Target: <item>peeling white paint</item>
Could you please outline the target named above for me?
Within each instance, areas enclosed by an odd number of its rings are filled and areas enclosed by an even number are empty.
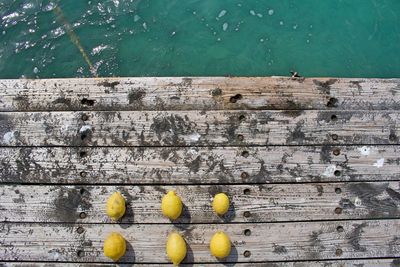
[[[82,133],[89,130],[92,130],[92,127],[89,125],[85,125],[80,128],[80,133]]]
[[[303,179],[301,177],[297,177],[294,179],[298,182],[299,182]]]
[[[11,143],[15,142],[15,137],[14,132],[16,131],[10,131],[6,133],[5,133],[3,137],[3,143],[6,144],[13,144]]]
[[[190,135],[189,134],[189,138],[190,140],[195,142],[199,140],[201,136],[201,135],[196,132],[197,133],[194,133]]]
[[[328,177],[333,177],[334,175],[335,169],[336,171],[336,166],[334,165],[329,165],[325,170],[323,174],[321,175]]]
[[[354,200],[355,207],[356,206],[361,206],[362,204],[362,202],[360,198],[356,197]]]
[[[383,167],[384,163],[384,158],[380,158],[382,159],[377,160],[377,162],[372,165],[376,167],[379,168]]]
[[[360,151],[361,155],[366,156],[370,155],[371,149],[370,147],[364,146],[362,147],[357,149]]]

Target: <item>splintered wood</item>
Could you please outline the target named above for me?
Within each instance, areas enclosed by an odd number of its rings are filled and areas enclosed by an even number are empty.
[[[52,266],[56,261],[70,267],[78,263],[83,266],[104,266],[112,261],[103,255],[103,241],[112,230],[121,233],[127,241],[127,251],[120,263],[156,266],[169,263],[165,250],[166,236],[173,231],[180,232],[189,247],[184,263],[199,266],[230,264],[237,266],[322,266],[329,265],[400,266],[400,79],[283,78],[231,78],[215,77],[193,78],[151,78],[63,79],[33,80],[0,80],[0,264],[7,266]],[[182,216],[172,223],[161,214],[161,196],[173,189],[182,199],[184,206]],[[232,242],[231,256],[219,261],[210,254],[209,243],[212,235],[219,230],[226,231]],[[121,192],[127,203],[125,216],[116,224],[105,215],[105,201],[115,191]],[[230,198],[231,206],[225,216],[217,216],[211,206],[213,195],[224,191]]]

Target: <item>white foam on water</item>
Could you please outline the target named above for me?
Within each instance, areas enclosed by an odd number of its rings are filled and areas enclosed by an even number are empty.
[[[263,15],[259,13],[257,13],[257,16],[261,18],[263,17]]]
[[[110,47],[107,45],[100,45],[98,46],[93,48],[91,52],[92,55],[95,55],[100,53],[104,50]]]
[[[272,16],[274,14],[274,10],[273,9],[269,9],[271,10],[268,10],[268,15]]]
[[[228,24],[229,23],[225,22],[222,27],[224,32],[225,31],[228,29]]]
[[[148,30],[147,25],[145,21],[142,25],[145,30],[147,30],[147,28]]]
[[[250,10],[250,14],[254,16],[256,15],[255,11],[254,10]]]
[[[139,21],[141,17],[138,15],[134,15],[134,22],[135,22]]]
[[[225,14],[226,16],[227,11],[225,10],[224,10],[220,11],[220,13],[218,14],[218,18],[220,18],[224,16]]]

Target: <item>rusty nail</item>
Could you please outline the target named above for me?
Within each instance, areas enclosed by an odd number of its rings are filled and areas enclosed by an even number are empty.
[[[342,212],[342,208],[338,207],[336,208],[335,208],[334,212],[337,214],[341,214]]]
[[[85,212],[81,212],[79,215],[79,216],[81,219],[85,219],[87,216]]]
[[[248,173],[246,172],[242,172],[241,174],[241,178],[245,179],[249,177]]]
[[[88,115],[84,114],[81,116],[81,118],[83,121],[87,121],[88,119]]]
[[[246,257],[247,258],[251,256],[251,252],[247,250],[243,252],[245,253],[243,254],[245,258]]]
[[[239,141],[243,141],[244,140],[244,136],[240,134],[238,136],[237,134],[237,138]]]
[[[340,149],[338,148],[334,148],[333,150],[333,154],[336,156],[340,155]]]
[[[336,256],[341,256],[343,253],[342,249],[339,248],[335,250],[337,251],[335,252]]]
[[[77,231],[78,234],[82,234],[84,232],[84,228],[80,226],[79,226],[76,231]]]
[[[81,178],[82,176],[83,178],[87,176],[87,173],[85,171],[81,171],[80,174]]]
[[[337,139],[338,141],[338,135],[337,134],[333,134],[332,133],[331,138],[336,141]]]
[[[251,234],[251,230],[249,229],[245,229],[244,232],[245,237],[246,236],[250,236]]]
[[[252,216],[251,215],[250,211],[245,211],[243,215],[244,215],[244,217],[248,218],[248,217]]]

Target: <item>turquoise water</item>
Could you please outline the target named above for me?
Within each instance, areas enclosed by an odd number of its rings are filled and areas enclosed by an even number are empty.
[[[34,0],[0,0],[0,78],[90,77],[94,75],[103,76],[215,76],[219,75],[254,76],[288,75],[290,70],[296,70],[305,76],[378,77],[400,77],[400,0],[394,0],[224,0],[126,0],[100,1],[66,0],[57,2]],[[79,37],[79,42],[73,42],[74,36]],[[67,32],[68,23],[73,30]],[[79,44],[83,52],[78,49]]]

